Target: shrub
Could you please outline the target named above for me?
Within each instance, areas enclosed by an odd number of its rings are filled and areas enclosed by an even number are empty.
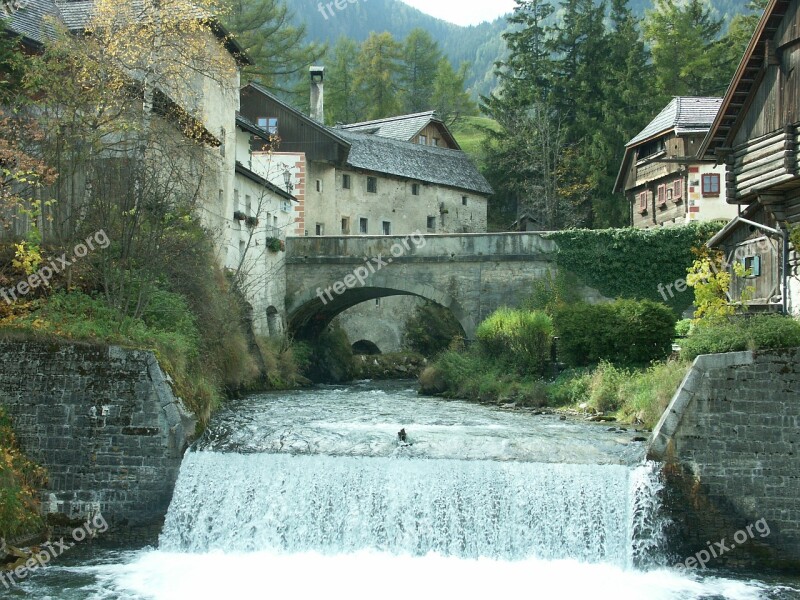
[[[44,525],[39,512],[39,490],[46,482],[46,472],[28,459],[21,453],[10,420],[2,406],[0,406],[0,538],[6,539],[20,535],[35,532]]]
[[[681,357],[692,361],[697,355],[752,350],[762,350],[795,347],[800,346],[800,323],[793,318],[779,315],[760,315],[747,318],[740,318],[717,323],[702,324],[695,327],[692,333],[681,345]]]
[[[525,310],[534,311],[544,311],[551,316],[558,307],[579,301],[580,297],[578,290],[580,284],[575,276],[560,270],[554,275],[549,269],[543,278],[534,281],[531,294],[523,301],[522,306]]]
[[[681,361],[672,360],[662,363],[655,364],[642,372],[635,372],[620,383],[619,392],[622,404],[620,410],[622,419],[629,421],[642,424],[651,429],[655,426],[674,395],[687,372],[690,364]]]
[[[691,332],[693,325],[693,319],[682,319],[676,323],[675,329],[675,333],[676,337],[687,337]]]
[[[352,380],[356,373],[351,344],[344,330],[336,322],[327,329],[315,340],[309,343],[310,353],[306,367],[305,376],[315,383],[342,383]]]
[[[476,332],[476,338],[482,351],[488,356],[508,365],[515,365],[524,372],[539,374],[543,373],[549,361],[553,330],[552,320],[546,313],[500,308],[481,323]]]
[[[625,378],[629,376],[627,372],[617,368],[612,364],[604,361],[600,363],[592,373],[589,384],[589,403],[601,412],[609,412],[617,410],[621,406],[622,400],[620,393],[620,388]]]
[[[634,366],[665,358],[671,352],[676,320],[674,313],[665,305],[647,300],[631,300],[621,299],[611,303],[592,305],[581,303],[563,306],[556,310],[554,320],[556,333],[559,337],[559,358],[571,366],[585,366],[605,360],[617,364]]]
[[[431,302],[427,302],[417,307],[412,317],[407,321],[404,336],[405,342],[409,349],[426,357],[432,357],[447,349],[455,339],[464,337],[464,332],[460,324],[451,311],[443,306]]]

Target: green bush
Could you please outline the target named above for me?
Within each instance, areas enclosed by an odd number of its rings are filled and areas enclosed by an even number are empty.
[[[682,319],[676,323],[675,329],[675,333],[677,337],[684,337],[688,336],[691,332],[693,327],[693,319]]]
[[[405,342],[409,349],[426,357],[432,357],[447,349],[455,338],[464,338],[464,332],[460,324],[451,311],[442,306],[429,301],[422,305],[417,307],[412,317],[407,321],[404,336]]]
[[[633,300],[621,299],[611,303],[593,305],[582,303],[562,306],[556,310],[554,317],[555,330],[558,336],[559,358],[570,366],[584,366],[598,363],[604,360],[620,365],[639,366],[667,357],[671,352],[676,320],[674,313],[667,306],[647,300]]]
[[[702,324],[695,327],[690,336],[681,342],[681,356],[689,361],[699,355],[751,350],[761,350],[796,347],[800,347],[800,322],[790,317],[778,315],[759,315],[747,318],[736,318],[724,323],[714,324]]]
[[[523,372],[535,374],[542,374],[549,362],[552,342],[553,326],[552,320],[546,313],[500,308],[480,324],[476,332],[476,338],[483,353],[507,365],[514,365]]]
[[[332,326],[327,329],[315,340],[308,342],[310,353],[304,375],[315,383],[342,383],[352,380],[356,373],[356,368],[352,350],[352,346],[345,332],[335,321]]]
[[[549,269],[543,278],[534,281],[531,293],[522,303],[522,308],[531,311],[543,311],[551,316],[558,307],[580,301],[580,295],[578,291],[580,284],[574,275],[561,271],[557,271],[555,276]]]

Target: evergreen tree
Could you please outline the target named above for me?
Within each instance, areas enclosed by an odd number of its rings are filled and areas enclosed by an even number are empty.
[[[751,0],[747,5],[748,13],[736,15],[731,21],[727,31],[722,41],[728,55],[728,62],[732,68],[736,67],[741,59],[752,36],[759,20],[768,3],[768,0]]]
[[[284,0],[224,0],[228,9],[225,15],[225,24],[245,50],[255,64],[244,71],[243,79],[249,78],[277,91],[285,91],[291,89],[292,80],[297,80],[305,74],[307,68],[325,53],[326,47],[317,43],[305,43],[306,31],[305,25],[295,25],[294,16],[288,9]]]
[[[702,0],[688,0],[684,3],[673,0],[656,0],[654,10],[647,12],[644,27],[645,40],[651,46],[657,89],[661,96],[661,104],[665,103],[671,96],[705,96],[722,95],[727,87],[733,68],[731,55],[726,50],[726,44],[719,39],[723,21],[713,17],[712,8]]]
[[[464,89],[468,70],[468,64],[462,64],[458,71],[455,71],[447,58],[443,58],[439,61],[433,88],[432,103],[439,116],[449,128],[464,117],[477,114],[477,106],[471,99],[469,93]]]
[[[402,56],[403,63],[400,79],[400,86],[403,91],[402,103],[404,112],[411,113],[422,112],[431,108],[434,91],[434,83],[442,54],[437,43],[429,33],[422,29],[417,28],[411,31],[405,40]]]
[[[395,115],[400,111],[398,78],[400,70],[401,45],[387,32],[378,34],[373,32],[362,45],[357,61],[356,78],[356,87],[362,95],[366,109],[365,119],[377,119]]]
[[[329,124],[342,123],[352,123],[361,120],[364,109],[361,96],[356,87],[356,65],[359,54],[358,44],[350,38],[341,37],[334,48],[333,59],[326,76],[326,97],[325,102],[326,120]]]

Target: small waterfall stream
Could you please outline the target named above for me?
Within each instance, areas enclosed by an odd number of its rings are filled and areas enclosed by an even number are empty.
[[[187,455],[161,538],[161,550],[199,553],[220,550],[240,552],[275,551],[289,553],[316,552],[326,555],[347,554],[365,550],[421,556],[431,553],[461,558],[528,559],[572,559],[631,567],[635,548],[654,549],[659,540],[638,540],[634,525],[641,524],[649,536],[659,532],[654,468],[646,466],[559,464],[406,458],[309,456],[200,452]]]

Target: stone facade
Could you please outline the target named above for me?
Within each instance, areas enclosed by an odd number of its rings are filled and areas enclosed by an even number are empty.
[[[748,565],[757,564],[770,567],[800,567],[800,366],[800,349],[780,351],[733,353],[698,357],[653,434],[650,449],[650,457],[666,461],[669,485],[668,506],[672,513],[677,546],[688,557],[723,539],[731,546],[734,534],[763,519],[768,525],[770,534],[751,536],[742,546],[733,549],[708,564]]]
[[[174,395],[169,381],[151,352],[87,345],[0,341],[0,400],[12,419],[22,451],[47,469],[50,483],[42,493],[42,512],[63,515],[70,519],[83,519],[99,511],[111,525],[143,525],[157,522],[166,514],[184,452],[195,429],[195,419]]]

